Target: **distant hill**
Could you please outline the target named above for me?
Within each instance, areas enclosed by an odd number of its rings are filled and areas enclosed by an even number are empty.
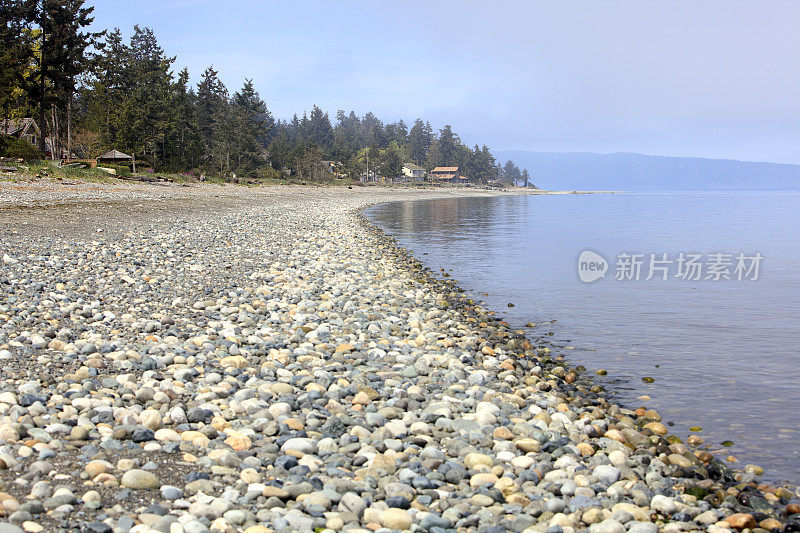
[[[654,156],[632,153],[561,153],[508,150],[494,152],[501,161],[512,160],[521,168],[527,168],[535,185],[547,190],[607,190],[630,191],[720,191],[749,190],[753,191],[800,190],[800,165],[740,161],[736,160]]]

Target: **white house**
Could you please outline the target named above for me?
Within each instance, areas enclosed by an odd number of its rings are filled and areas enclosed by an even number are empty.
[[[425,177],[426,171],[424,168],[419,166],[412,163],[405,163],[402,169],[402,173],[404,177],[412,179],[422,179]]]

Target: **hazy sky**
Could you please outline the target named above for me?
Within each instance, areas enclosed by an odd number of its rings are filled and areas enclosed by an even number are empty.
[[[335,117],[336,109],[354,110],[360,115],[371,110],[385,121],[427,119],[437,128],[449,123],[468,144],[485,143],[495,149],[523,149],[543,151],[632,151],[655,154],[737,158],[751,160],[800,163],[800,0],[770,1],[593,1],[569,2],[438,0],[372,1],[160,0],[94,0],[97,27],[120,27],[128,37],[134,23],[152,27],[169,55],[177,55],[176,70],[187,65],[195,81],[206,66],[213,64],[232,93],[250,77],[276,117],[287,118],[317,104]]]

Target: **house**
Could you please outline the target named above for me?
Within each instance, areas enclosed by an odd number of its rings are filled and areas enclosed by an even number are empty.
[[[421,180],[425,177],[426,171],[423,167],[416,165],[412,163],[404,163],[402,170],[403,177],[408,178],[415,180]]]
[[[433,181],[442,182],[447,182],[456,183],[460,182],[460,171],[459,167],[436,167],[430,171],[430,177]]]
[[[133,157],[117,150],[113,149],[97,158],[97,163],[101,165],[104,164],[125,164],[129,163],[133,161]]]
[[[4,119],[0,120],[0,133],[25,140],[34,146],[38,146],[39,138],[41,131],[36,122],[33,118],[21,118],[19,119]]]
[[[18,138],[26,141],[38,149],[42,133],[35,119],[28,117],[27,118],[9,119],[0,119],[0,133]],[[44,152],[46,156],[56,158],[69,158],[74,157],[72,153],[67,153],[67,149],[60,140],[52,137],[45,137],[44,142],[45,149]]]

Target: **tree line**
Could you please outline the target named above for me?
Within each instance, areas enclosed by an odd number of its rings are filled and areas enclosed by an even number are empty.
[[[167,55],[150,28],[134,26],[131,38],[125,41],[120,30],[89,32],[94,7],[84,5],[85,0],[0,0],[0,109],[5,117],[35,116],[39,124],[66,152],[90,158],[112,148],[135,154],[159,171],[192,171],[227,176],[235,174],[277,178],[288,174],[310,179],[329,176],[331,171],[355,177],[377,174],[392,178],[401,175],[403,163],[413,163],[429,169],[438,166],[459,166],[462,174],[481,182],[528,183],[529,174],[510,161],[500,165],[486,145],[467,146],[448,124],[437,131],[421,118],[408,125],[403,120],[386,124],[371,112],[364,115],[339,110],[333,119],[315,104],[310,111],[286,120],[275,119],[250,79],[231,95],[214,66],[206,68],[195,87],[190,82],[190,72],[185,68],[175,73],[176,57]],[[44,134],[38,147],[45,152]]]

